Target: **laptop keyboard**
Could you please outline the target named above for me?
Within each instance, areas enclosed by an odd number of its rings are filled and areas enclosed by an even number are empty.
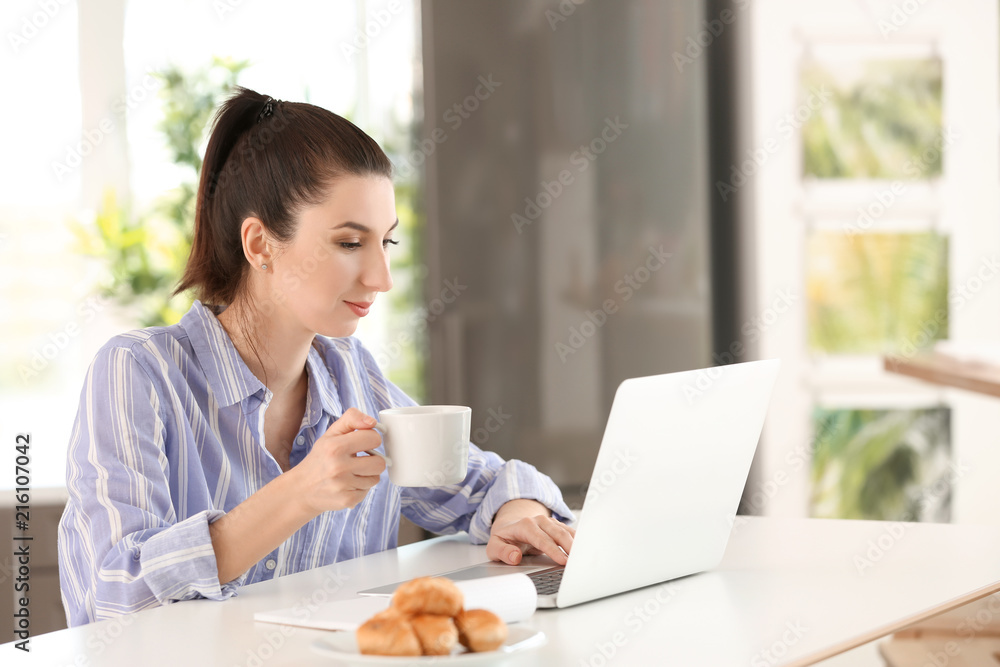
[[[564,568],[559,568],[554,570],[541,571],[529,574],[528,575],[534,584],[539,595],[552,595],[557,593],[560,586],[564,570]]]

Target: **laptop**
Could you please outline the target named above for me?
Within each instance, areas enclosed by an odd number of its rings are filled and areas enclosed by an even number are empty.
[[[712,569],[723,557],[757,445],[781,361],[766,360],[624,380],[617,389],[577,527],[573,546],[566,566],[554,566],[549,558],[526,556],[518,566],[495,563],[476,565],[440,575],[459,581],[522,571],[536,583],[539,608],[567,607]],[[389,595],[399,583],[359,592],[363,595]]]

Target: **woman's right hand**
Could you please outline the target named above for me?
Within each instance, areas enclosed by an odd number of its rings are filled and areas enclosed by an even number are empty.
[[[386,468],[384,458],[358,453],[377,448],[381,443],[381,435],[373,430],[376,420],[355,408],[350,408],[315,442],[311,451],[301,462],[285,473],[296,477],[297,495],[312,517],[326,511],[334,511],[353,507],[362,501],[369,490],[379,482],[379,476]]]

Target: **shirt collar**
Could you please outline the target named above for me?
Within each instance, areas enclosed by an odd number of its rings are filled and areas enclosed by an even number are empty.
[[[309,378],[306,417],[312,426],[318,422],[321,410],[334,420],[341,416],[343,409],[334,377],[323,356],[317,336],[308,352],[306,366]]]
[[[254,407],[261,401],[270,401],[271,393],[246,365],[235,348],[229,336],[214,313],[199,301],[195,300],[191,308],[181,319],[181,324],[186,332],[211,389],[221,407],[227,407],[253,396],[257,398],[254,406],[244,405],[244,409]]]

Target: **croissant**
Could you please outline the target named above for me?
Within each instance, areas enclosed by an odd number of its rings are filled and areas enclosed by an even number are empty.
[[[356,638],[360,653],[370,655],[405,656],[418,656],[422,655],[421,645],[416,633],[408,619],[404,616],[396,613],[388,614],[382,612],[377,614],[360,626],[356,632]]]
[[[485,609],[463,610],[464,597],[460,589],[450,580],[438,577],[421,577],[400,585],[395,592],[389,607],[373,616],[357,630],[356,637],[360,652],[366,654],[398,656],[449,655],[459,642],[471,652],[495,651],[507,639],[507,626],[498,616]]]
[[[494,651],[507,639],[507,626],[496,614],[484,609],[475,609],[473,610],[464,610],[455,617],[455,624],[458,630],[459,641],[471,651],[476,652]]]
[[[458,632],[452,617],[432,614],[419,614],[411,618],[410,622],[420,643],[423,655],[449,655],[458,642]]]
[[[461,611],[464,601],[464,597],[460,589],[450,580],[439,577],[421,577],[400,585],[395,592],[392,599],[392,606],[404,613],[412,615],[421,614],[432,614],[453,617]]]

